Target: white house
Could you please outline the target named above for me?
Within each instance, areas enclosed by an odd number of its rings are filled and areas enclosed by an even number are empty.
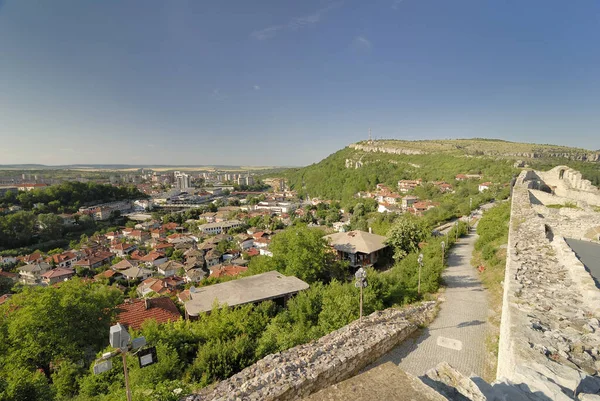
[[[482,192],[489,189],[492,185],[492,183],[490,182],[487,182],[479,184],[478,189],[479,187],[479,192]]]

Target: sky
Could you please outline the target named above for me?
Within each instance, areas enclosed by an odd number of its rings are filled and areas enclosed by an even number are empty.
[[[51,0],[0,0],[0,164],[31,163],[52,164],[134,164],[296,166],[314,163],[349,144],[367,138],[370,127],[374,138],[421,139],[482,137],[600,149],[600,0],[301,0],[170,0]]]

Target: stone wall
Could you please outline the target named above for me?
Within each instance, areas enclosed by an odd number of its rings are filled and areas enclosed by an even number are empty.
[[[592,205],[600,205],[600,190],[592,185],[590,181],[583,179],[581,173],[566,166],[558,166],[546,172],[537,172],[544,182],[553,189],[556,195],[586,202]]]
[[[581,265],[576,263],[574,254],[565,248],[560,234],[582,232],[582,228],[596,224],[600,215],[581,210],[549,209],[541,205],[532,205],[528,188],[535,175],[523,171],[518,178],[513,190],[500,336],[497,377],[519,385],[526,385],[533,392],[541,393],[550,399],[574,399],[579,392],[595,393],[600,391],[600,380],[597,376],[600,368],[600,314],[594,301],[600,294],[597,288],[588,286],[582,276]],[[584,388],[583,383],[594,383],[591,388]],[[536,173],[545,180],[544,173]]]
[[[321,389],[349,378],[390,350],[412,333],[421,325],[428,323],[433,319],[436,311],[436,302],[427,302],[402,309],[392,308],[374,313],[364,318],[362,323],[356,321],[313,342],[295,347],[283,352],[270,355],[228,379],[185,398],[185,401],[226,400],[297,400]]]

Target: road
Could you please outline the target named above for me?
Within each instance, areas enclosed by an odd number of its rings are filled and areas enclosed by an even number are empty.
[[[442,275],[447,288],[441,294],[442,303],[439,313],[430,326],[420,331],[385,355],[365,370],[386,362],[391,361],[406,371],[420,377],[428,370],[445,361],[466,375],[474,374],[483,377],[485,366],[486,348],[485,343],[488,314],[487,294],[479,279],[477,270],[469,265],[477,236],[474,232],[461,238],[459,242],[452,250],[448,259],[448,266]]]
[[[565,240],[583,264],[584,264],[595,280],[597,286],[600,288],[600,245],[586,241],[577,240],[568,238],[565,238]]]

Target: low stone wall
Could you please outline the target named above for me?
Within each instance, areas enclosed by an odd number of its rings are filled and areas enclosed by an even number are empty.
[[[185,398],[185,401],[226,400],[297,400],[321,389],[349,378],[390,350],[412,333],[421,325],[429,323],[434,317],[436,310],[436,302],[427,302],[402,309],[392,308],[374,313],[364,318],[362,323],[356,321],[313,342],[295,347],[283,352],[270,355],[228,379]]]

